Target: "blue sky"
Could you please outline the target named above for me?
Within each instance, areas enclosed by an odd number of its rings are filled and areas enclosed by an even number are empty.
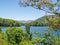
[[[18,20],[34,20],[41,17],[45,15],[45,13],[44,12],[37,9],[35,9],[31,7],[19,7],[18,2],[20,0],[0,0],[0,17],[3,18],[11,19]]]

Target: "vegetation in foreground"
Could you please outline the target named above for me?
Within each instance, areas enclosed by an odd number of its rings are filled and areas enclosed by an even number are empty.
[[[32,33],[28,33],[27,31],[23,31],[22,29],[14,27],[9,27],[4,34],[1,29],[0,27],[0,45],[60,45],[60,36],[55,36],[50,33],[49,34],[49,30],[47,33],[45,33],[43,38],[40,38],[40,33],[36,33],[34,34],[38,37],[34,38],[32,37]]]

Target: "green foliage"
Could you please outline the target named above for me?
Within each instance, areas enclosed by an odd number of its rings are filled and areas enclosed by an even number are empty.
[[[33,45],[31,41],[27,40],[24,40],[20,42],[20,45]]]
[[[43,38],[40,38],[40,33],[37,32],[33,34],[37,35],[37,37],[33,38],[32,37],[32,33],[30,33],[30,37],[29,40],[27,35],[28,33],[27,32],[22,30],[22,29],[15,27],[9,27],[6,31],[6,33],[3,33],[1,30],[0,35],[0,45],[60,45],[60,35],[58,39],[58,37],[51,34],[49,32],[45,33]],[[3,35],[3,36],[2,37],[2,35]]]
[[[60,17],[59,16],[55,16],[55,18],[53,17],[48,19],[48,27],[49,25],[51,29],[52,28],[54,30],[60,30],[60,18],[59,20]]]
[[[0,28],[0,32],[2,32],[1,26]]]
[[[56,41],[56,45],[60,45],[60,41]]]
[[[3,34],[2,30],[0,26],[0,45],[6,45],[6,43],[4,37],[4,32]]]
[[[23,35],[22,29],[16,28],[17,27],[14,28],[13,26],[12,28],[8,28],[6,32],[7,33],[8,41],[12,43],[16,43],[19,44],[21,42],[22,38],[22,33]]]
[[[28,23],[32,26],[49,26],[50,21],[49,23],[48,20],[47,21],[46,16],[42,16],[44,17],[39,18],[34,21],[33,21],[30,23]],[[54,18],[58,16],[54,15],[49,15],[49,17],[48,15],[49,19],[53,17]],[[51,21],[53,20],[52,18]],[[52,21],[52,23],[53,23],[53,22]]]
[[[60,0],[54,0],[56,1],[50,0],[31,0],[23,1],[25,0],[20,0],[19,3],[19,5],[26,6],[30,6],[40,10],[42,10],[48,13],[52,13],[55,14],[60,15],[59,10],[60,12],[60,7],[59,3],[60,5]],[[56,7],[58,8],[55,8]]]
[[[14,20],[8,19],[6,19],[0,18],[0,26],[21,26],[23,24],[19,22]]]

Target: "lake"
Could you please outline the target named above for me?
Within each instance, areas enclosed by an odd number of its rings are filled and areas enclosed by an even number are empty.
[[[31,26],[30,28],[30,32],[32,32],[33,36],[35,36],[36,37],[34,33],[40,32],[39,33],[41,34],[41,38],[43,34],[48,32],[48,27],[46,26]],[[57,32],[55,31],[51,30],[50,33],[56,35],[57,35]],[[5,32],[5,30],[8,28],[6,27],[2,27],[2,31]],[[22,26],[17,28],[23,28],[21,29],[26,30],[25,26]],[[60,33],[60,31],[58,31],[59,35]]]

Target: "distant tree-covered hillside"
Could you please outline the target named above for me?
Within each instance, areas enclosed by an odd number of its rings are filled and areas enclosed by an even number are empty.
[[[6,19],[0,18],[0,26],[21,26],[23,24],[19,22],[11,19]]]
[[[35,26],[47,26],[48,24],[48,22],[46,18],[47,16],[42,16],[44,17],[39,18],[34,21],[30,23],[30,25]],[[51,20],[51,18],[55,18],[57,16],[55,15],[50,15],[48,16]]]

